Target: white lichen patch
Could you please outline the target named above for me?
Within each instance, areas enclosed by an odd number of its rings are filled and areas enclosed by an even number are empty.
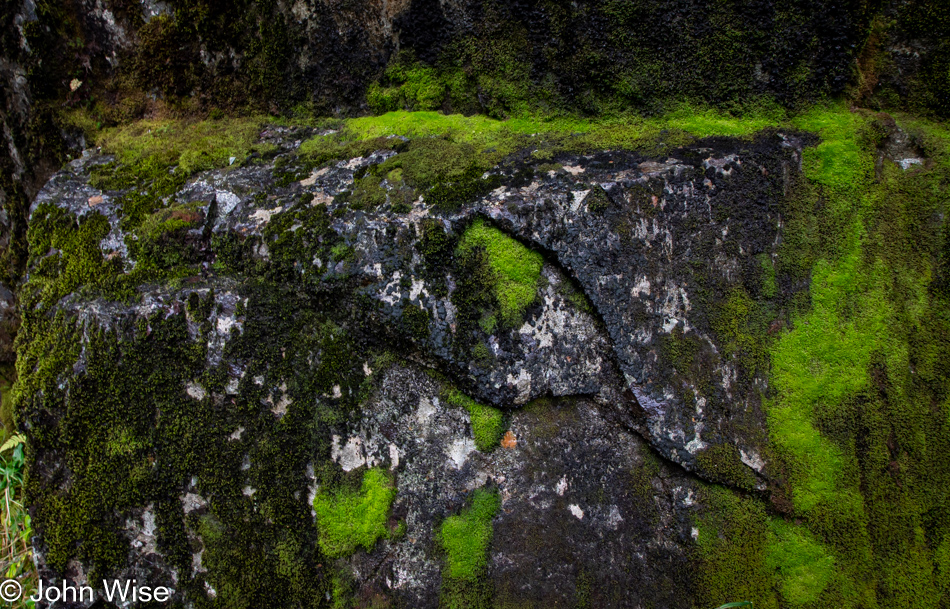
[[[467,437],[455,439],[446,449],[446,454],[449,458],[451,464],[457,469],[461,469],[467,460],[469,455],[477,450],[474,439]]]
[[[125,528],[129,534],[129,538],[132,540],[131,545],[136,552],[145,555],[151,554],[157,552],[156,544],[157,540],[156,534],[157,528],[153,505],[149,504],[143,511],[139,518],[126,519]]]
[[[228,191],[216,190],[215,194],[217,205],[217,212],[220,219],[227,216],[237,207],[240,202],[240,197],[234,193]]]
[[[341,437],[337,435],[332,435],[331,459],[339,464],[343,470],[347,472],[367,464],[363,451],[363,442],[362,438],[355,436],[349,438],[345,445],[341,446]]]
[[[400,460],[400,452],[396,444],[390,443],[389,446],[390,470],[395,470],[398,468]]]
[[[299,184],[302,186],[312,186],[316,183],[317,179],[325,175],[329,172],[329,167],[325,167],[320,169],[313,171],[310,176],[300,181]],[[298,0],[298,3],[294,5],[295,7],[299,4],[302,4]]]
[[[273,392],[264,400],[265,404],[269,406],[272,412],[279,417],[284,416],[287,412],[289,407],[292,403],[292,401],[287,393],[287,387],[286,383],[282,383],[275,392]],[[279,394],[279,398],[275,399],[275,394]]]
[[[639,277],[637,282],[631,290],[631,298],[637,298],[641,295],[645,295],[649,296],[651,293],[651,283],[646,275]]]
[[[528,371],[523,368],[518,371],[518,376],[514,376],[510,372],[507,376],[507,382],[509,386],[514,386],[517,390],[518,394],[516,399],[516,403],[521,404],[526,403],[530,398],[532,377]]]
[[[409,294],[409,298],[413,301],[418,300],[420,295],[428,296],[429,294],[425,289],[425,285],[424,281],[413,278],[412,283]]]
[[[438,398],[433,398],[431,402],[428,398],[424,396],[420,398],[415,418],[418,423],[423,426],[427,425],[432,417],[436,414],[438,405]]]
[[[268,223],[273,215],[281,212],[283,208],[280,206],[272,209],[259,209],[254,211],[249,217],[249,219],[256,221],[259,226]]]
[[[205,388],[200,384],[194,381],[186,383],[186,393],[192,398],[196,400],[202,400],[207,396],[207,392]]]
[[[618,505],[610,505],[604,518],[604,526],[611,530],[616,530],[623,521]]]
[[[569,504],[568,509],[577,519],[582,520],[585,515],[583,510],[576,504]]]
[[[395,271],[392,276],[392,280],[384,287],[381,293],[378,297],[381,301],[385,302],[390,305],[394,305],[401,300],[402,296],[400,288],[400,281],[402,277],[402,273],[399,271]]]
[[[749,452],[740,449],[740,461],[757,472],[761,473],[765,466],[765,462],[758,453],[753,450],[749,450]]]
[[[189,492],[182,496],[180,499],[184,513],[188,514],[194,511],[207,507],[207,501],[198,494]]]
[[[583,201],[587,196],[591,190],[583,190],[581,191],[576,191],[572,193],[573,201],[571,207],[571,212],[577,212],[579,209]]]

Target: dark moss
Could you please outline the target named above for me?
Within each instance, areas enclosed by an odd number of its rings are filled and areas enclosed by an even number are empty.
[[[457,343],[460,349],[466,350],[482,344],[477,339],[481,335],[479,322],[486,314],[490,315],[498,309],[494,294],[494,275],[491,270],[485,250],[481,247],[473,247],[456,253],[454,260],[456,289],[451,294],[452,302],[458,311],[457,320]]]
[[[587,204],[589,211],[593,213],[601,213],[613,205],[608,194],[599,186],[595,186],[588,195],[585,200]]]
[[[696,456],[696,461],[706,475],[715,480],[724,482],[742,489],[751,490],[755,488],[757,481],[755,476],[750,468],[741,462],[739,449],[732,445],[726,444],[718,444],[698,452]]]
[[[402,322],[408,334],[412,337],[418,340],[423,340],[428,337],[430,317],[428,312],[424,309],[415,305],[409,304],[403,309],[402,316]]]

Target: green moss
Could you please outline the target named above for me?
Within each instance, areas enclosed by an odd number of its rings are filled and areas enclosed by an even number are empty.
[[[316,167],[335,160],[349,159],[364,156],[378,150],[404,149],[404,143],[401,139],[387,136],[371,137],[355,137],[348,129],[342,132],[316,136],[303,142],[298,149],[299,156],[310,166]]]
[[[22,376],[15,389],[16,417],[28,425],[36,461],[61,464],[70,471],[70,485],[52,484],[39,473],[31,478],[26,494],[41,507],[34,515],[34,527],[43,536],[48,564],[62,570],[71,559],[81,560],[104,578],[120,568],[131,550],[123,533],[125,520],[139,517],[137,509],[149,504],[156,519],[163,555],[183,576],[178,584],[203,608],[255,607],[271,603],[319,607],[329,584],[320,570],[320,532],[310,513],[311,506],[294,491],[307,484],[303,471],[308,463],[313,463],[323,489],[336,488],[337,465],[313,454],[329,454],[327,422],[338,423],[363,375],[346,334],[319,318],[298,292],[251,280],[244,285],[248,304],[237,309],[246,329],[228,341],[226,357],[244,360],[249,370],[237,394],[229,394],[226,410],[219,409],[228,370],[206,367],[207,317],[216,307],[213,293],[186,298],[187,319],[199,324],[199,338],[191,340],[185,312],[131,321],[116,318],[108,331],[91,322],[78,326],[63,314],[51,315],[46,308],[31,308],[24,320],[18,364]],[[284,386],[293,404],[279,420],[262,404],[273,385]],[[208,572],[193,579],[190,575],[192,550],[187,529],[200,532],[204,545],[203,564]],[[192,491],[210,499],[206,516],[182,514],[180,495]],[[200,383],[210,396],[196,401],[184,391],[187,383]],[[345,395],[337,400],[300,399],[298,395],[325,396],[340,384]],[[248,430],[241,442],[226,439],[239,426]],[[217,599],[206,599],[204,582],[218,591]],[[82,352],[83,374],[73,371]],[[245,486],[255,489],[251,498],[242,492]],[[251,378],[268,379],[260,386]]]
[[[535,299],[543,261],[541,255],[530,250],[517,241],[478,219],[467,229],[458,246],[461,253],[477,247],[486,250],[488,263],[494,275],[494,292],[500,307],[502,318],[507,325],[514,326],[520,323],[524,311]]]
[[[31,339],[29,349],[21,350],[22,362],[18,364],[22,378],[15,389],[17,416],[34,424],[44,410],[66,402],[69,413],[55,430],[36,427],[32,439],[46,450],[66,451],[64,465],[71,470],[71,486],[67,489],[52,488],[37,480],[27,485],[29,499],[42,506],[35,517],[47,545],[47,561],[59,570],[73,557],[78,557],[104,577],[120,568],[128,556],[128,543],[119,532],[118,520],[162,484],[153,477],[154,442],[161,432],[154,428],[154,413],[139,410],[137,405],[161,403],[169,407],[177,400],[184,401],[182,376],[194,370],[197,352],[190,349],[184,325],[151,320],[155,337],[120,347],[114,333],[94,332],[87,340],[84,380],[71,382],[68,391],[61,383],[63,371],[71,366],[81,347],[76,327],[59,315],[55,320],[27,319],[25,327]],[[46,350],[42,353],[32,352],[37,346]],[[143,381],[137,386],[132,379]]]
[[[724,301],[719,303],[711,313],[711,324],[716,334],[722,351],[735,357],[745,372],[752,374],[768,369],[767,339],[764,335],[765,325],[760,318],[762,314],[760,303],[755,302],[743,288],[739,287],[732,290]]]
[[[95,135],[95,142],[107,154],[114,154],[118,163],[128,175],[136,177],[152,177],[173,167],[187,175],[207,169],[230,166],[232,156],[235,163],[240,163],[253,151],[263,151],[262,146],[256,144],[264,120],[257,117],[235,118],[224,121],[142,120],[118,127],[106,129]]]
[[[696,453],[696,461],[706,475],[718,480],[749,490],[755,488],[757,481],[751,469],[741,462],[739,450],[735,446],[727,444],[718,444]]]
[[[189,228],[194,228],[201,219],[201,215],[193,207],[185,206],[173,206],[156,212],[146,218],[139,230],[140,237],[144,239],[155,240],[166,234]]]
[[[761,288],[763,296],[770,299],[775,297],[779,291],[776,282],[776,273],[775,266],[768,255],[762,254],[758,257],[762,271],[762,283]]]
[[[16,428],[13,410],[13,399],[12,388],[16,375],[16,370],[15,365],[0,366],[0,425],[2,425],[2,432],[0,432],[0,441],[4,441],[15,432]]]
[[[816,602],[833,577],[835,568],[835,559],[822,544],[817,541],[806,529],[794,526],[780,520],[771,520],[768,535],[768,548],[766,558],[766,565],[769,569],[778,573],[782,597],[793,606],[811,605]]]
[[[599,185],[592,188],[585,201],[590,212],[597,214],[603,212],[612,206],[612,202],[606,192]]]
[[[446,553],[446,569],[442,577],[457,580],[473,581],[483,576],[487,566],[487,554],[492,536],[492,521],[500,506],[500,499],[497,492],[477,488],[472,495],[471,504],[458,515],[447,518],[443,523],[439,532],[439,539]]]
[[[410,304],[404,308],[401,316],[402,322],[410,336],[418,340],[425,340],[429,335],[430,316],[427,310],[421,307]]]
[[[30,262],[33,267],[30,285],[25,291],[23,301],[32,305],[42,302],[50,306],[67,294],[82,289],[110,290],[116,287],[116,279],[121,270],[120,260],[105,260],[98,243],[111,231],[108,220],[100,214],[92,213],[77,219],[62,208],[47,204],[36,208],[28,232],[30,247]]]
[[[849,112],[843,108],[833,106],[828,108],[817,107],[793,118],[791,122],[795,127],[820,134],[823,140],[816,146],[805,148],[803,155],[803,167],[810,180],[833,188],[854,188],[860,186],[873,168],[873,160],[867,151],[861,150],[857,130],[865,119],[859,114]]]
[[[774,589],[776,576],[767,564],[769,521],[765,506],[755,499],[739,496],[723,488],[703,485],[701,495],[705,508],[697,523],[698,569],[696,589],[704,606],[714,607],[739,599],[753,599],[755,606],[764,609],[775,609],[779,606]]]
[[[811,270],[811,307],[792,319],[793,329],[782,334],[772,349],[774,398],[765,402],[770,434],[777,453],[784,458],[794,512],[802,517],[816,540],[832,550],[836,565],[830,575],[809,576],[805,585],[782,588],[790,603],[805,603],[828,581],[822,597],[840,606],[856,606],[876,597],[877,602],[926,605],[936,594],[933,573],[944,518],[931,519],[932,509],[945,509],[945,501],[928,489],[942,486],[949,472],[937,461],[947,418],[924,405],[943,402],[949,387],[933,375],[948,336],[947,301],[932,289],[933,269],[940,258],[942,228],[926,219],[946,212],[943,191],[947,170],[937,162],[932,170],[910,174],[885,161],[876,180],[872,176],[875,142],[873,118],[833,107],[802,116],[802,126],[818,129],[825,141],[804,162],[812,189],[805,189],[792,204],[820,202],[823,216],[831,220],[813,235],[794,233],[805,225],[792,224],[789,241],[796,248],[781,255],[815,260]],[[936,159],[946,158],[946,139],[930,138],[931,153]],[[922,544],[918,530],[932,530],[933,542]]]
[[[785,119],[786,111],[778,106],[763,105],[748,112],[743,112],[741,116],[734,115],[711,108],[683,103],[676,106],[671,111],[656,122],[668,129],[679,129],[700,138],[714,136],[743,137],[780,123]]]
[[[320,547],[326,557],[335,558],[351,554],[359,547],[371,551],[377,540],[387,534],[386,526],[390,506],[396,494],[396,490],[390,477],[384,470],[376,468],[366,470],[359,493],[344,491],[335,492],[320,490],[314,498],[313,507],[316,514]]]
[[[435,110],[442,106],[446,96],[446,86],[439,77],[435,69],[424,64],[399,62],[390,66],[385,73],[385,79],[394,86],[383,88],[377,84],[368,91],[367,97],[372,109],[377,112],[382,112],[404,108],[410,110]]]
[[[497,447],[505,430],[503,412],[496,408],[478,403],[458,390],[453,389],[448,393],[447,400],[453,405],[465,408],[469,413],[471,419],[472,431],[476,446],[480,451],[488,452]]]

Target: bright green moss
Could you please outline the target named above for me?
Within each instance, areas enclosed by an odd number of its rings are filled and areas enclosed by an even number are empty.
[[[480,451],[487,452],[493,449],[498,445],[505,430],[504,425],[504,413],[496,408],[478,403],[458,390],[451,390],[448,395],[448,401],[452,404],[466,409],[470,414],[473,435],[477,447]]]
[[[411,110],[434,110],[442,106],[446,93],[446,87],[437,74],[435,69],[420,63],[410,65],[396,64],[387,69],[386,75],[391,82],[400,83],[398,89],[400,99],[391,101],[383,107],[394,110],[403,105]],[[380,102],[386,97],[377,98]]]
[[[810,245],[782,256],[815,256],[810,283],[811,307],[792,320],[792,330],[782,334],[772,349],[772,382],[777,394],[765,403],[773,445],[785,461],[794,512],[803,517],[816,541],[833,550],[836,567],[782,588],[790,604],[809,602],[828,581],[822,598],[839,606],[854,606],[874,597],[901,606],[928,606],[936,591],[934,577],[939,541],[946,526],[946,504],[940,492],[949,474],[944,463],[946,418],[926,405],[942,401],[947,393],[946,376],[939,380],[934,372],[946,369],[948,328],[948,302],[933,285],[945,228],[926,219],[945,212],[946,169],[937,161],[931,171],[905,172],[886,159],[872,182],[875,139],[873,117],[834,108],[813,111],[801,118],[801,126],[819,130],[825,141],[805,161],[806,176],[821,197],[823,214],[830,220],[813,238],[802,239],[792,231],[789,242]],[[946,140],[931,136],[928,146],[935,160],[946,157]],[[920,530],[930,530],[931,542],[920,541]]]
[[[471,505],[460,514],[446,519],[440,529],[439,538],[446,553],[446,571],[444,575],[452,579],[473,581],[483,575],[487,565],[487,554],[492,536],[492,521],[500,506],[500,499],[497,492],[477,488],[473,493]]]
[[[648,124],[668,129],[679,129],[696,137],[725,136],[737,137],[748,136],[761,130],[779,124],[785,117],[784,109],[773,107],[757,108],[740,116],[736,116],[711,108],[686,104],[680,104],[665,116],[647,121]]]
[[[676,110],[660,117],[646,118],[636,115],[606,116],[593,119],[581,119],[573,117],[549,117],[527,114],[503,120],[493,119],[482,115],[466,116],[458,114],[447,115],[436,112],[391,112],[378,116],[351,119],[346,122],[346,129],[359,139],[366,139],[398,135],[409,137],[442,136],[454,141],[470,143],[484,149],[492,148],[506,152],[513,150],[518,144],[542,141],[546,137],[575,135],[577,141],[571,146],[585,149],[641,146],[657,136],[661,130],[675,129],[699,138],[711,136],[747,136],[782,122],[781,114],[764,112],[738,117],[717,110],[680,105]],[[534,140],[523,140],[518,137],[535,136]]]
[[[780,581],[779,589],[784,599],[794,606],[808,605],[816,602],[833,577],[835,568],[835,559],[824,546],[820,543],[803,527],[795,526],[780,520],[772,519],[767,533],[768,545],[765,559],[767,568],[777,573]]]
[[[809,179],[820,184],[834,188],[853,188],[860,187],[873,168],[873,161],[868,150],[861,150],[858,130],[866,120],[861,114],[849,112],[844,106],[835,106],[823,107],[819,106],[793,118],[791,124],[800,129],[818,133],[822,140],[817,146],[806,148],[803,154],[804,169]]]
[[[793,496],[797,508],[807,512],[821,501],[843,501],[852,506],[849,511],[859,510],[860,499],[851,492],[842,497],[838,493],[844,465],[840,451],[813,427],[812,415],[818,403],[833,405],[866,386],[870,355],[887,335],[887,307],[878,276],[862,272],[862,242],[867,236],[860,216],[852,220],[848,231],[840,236],[841,245],[835,247],[844,254],[835,261],[820,260],[813,269],[811,287],[812,310],[795,324],[795,330],[782,336],[773,349],[773,382],[781,397],[768,408],[770,428],[775,442],[788,457],[795,476]],[[833,212],[845,213],[867,178],[871,157],[856,144],[859,118],[844,110],[816,110],[798,119],[801,126],[818,130],[825,139],[816,149],[806,149],[805,171],[809,178],[842,194],[832,199]],[[855,312],[849,305],[858,294],[867,294],[868,306],[858,320],[852,317]]]
[[[523,312],[535,299],[543,261],[541,255],[528,249],[519,242],[481,220],[477,220],[467,229],[459,245],[459,250],[463,252],[476,247],[482,248],[486,251],[489,265],[494,274],[494,291],[500,307],[503,320],[511,327],[520,322]]]
[[[386,526],[390,506],[397,492],[390,477],[382,468],[372,468],[364,473],[361,489],[358,493],[349,491],[332,492],[321,489],[314,498],[313,506],[316,514],[320,548],[330,559],[352,554],[359,546],[370,552],[377,540],[387,534]]]

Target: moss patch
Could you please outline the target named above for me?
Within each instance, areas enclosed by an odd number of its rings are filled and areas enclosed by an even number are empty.
[[[497,492],[477,488],[472,495],[471,504],[458,515],[447,518],[440,527],[439,538],[446,553],[446,568],[442,576],[457,580],[473,581],[483,576],[487,566],[487,554],[492,536],[492,521],[500,506],[500,499]]]
[[[810,605],[819,600],[821,594],[828,585],[834,574],[835,560],[824,546],[815,540],[813,536],[804,528],[794,526],[779,520],[772,520],[767,534],[768,544],[767,554],[765,558],[766,566],[779,574],[781,596],[794,606]]]
[[[947,237],[946,210],[950,137],[945,128],[919,119],[898,118],[919,139],[931,160],[927,168],[906,172],[885,158],[874,166],[886,130],[875,116],[834,106],[815,108],[790,120],[793,125],[818,132],[823,141],[804,152],[805,179],[787,198],[785,242],[774,267],[774,283],[781,299],[781,285],[803,274],[810,279],[810,303],[786,302],[793,312],[789,328],[772,341],[744,331],[745,295],[730,297],[715,330],[741,352],[768,350],[774,393],[764,403],[773,450],[787,478],[774,503],[797,523],[760,517],[747,547],[737,538],[703,556],[709,581],[742,581],[759,588],[756,605],[826,606],[853,607],[880,604],[934,606],[945,588],[939,577],[948,510],[943,490],[948,483],[946,434],[948,430],[947,348],[950,343],[950,305],[943,284]],[[740,505],[722,495],[716,501],[732,502],[722,512],[736,522],[753,523]],[[748,572],[741,577],[718,558],[734,551],[751,552],[734,560]],[[736,599],[711,582],[712,603]],[[780,597],[764,592],[774,586]],[[748,569],[764,563],[766,571]]]
[[[466,231],[459,244],[459,251],[464,252],[479,246],[486,251],[488,263],[494,274],[494,292],[500,307],[502,318],[509,326],[515,326],[520,322],[524,311],[535,299],[543,261],[541,255],[528,249],[519,242],[481,220],[477,220]]]
[[[160,166],[175,167],[187,174],[208,169],[227,166],[242,161],[253,151],[261,152],[261,145],[256,144],[264,119],[256,117],[221,120],[190,121],[169,119],[161,120],[144,120],[117,127],[104,129],[95,136],[95,142],[107,154],[115,154],[118,162],[129,168],[133,174]]]
[[[316,513],[320,548],[330,558],[340,557],[353,553],[359,546],[370,552],[377,540],[387,534],[386,524],[390,506],[396,494],[396,490],[390,477],[385,471],[379,468],[372,468],[364,473],[361,489],[358,493],[345,491],[329,492],[321,490],[314,498],[313,506]]]
[[[480,451],[487,452],[497,447],[505,430],[503,412],[496,408],[478,403],[466,395],[457,390],[451,390],[447,398],[449,403],[466,409],[470,414],[473,435],[477,447]]]

